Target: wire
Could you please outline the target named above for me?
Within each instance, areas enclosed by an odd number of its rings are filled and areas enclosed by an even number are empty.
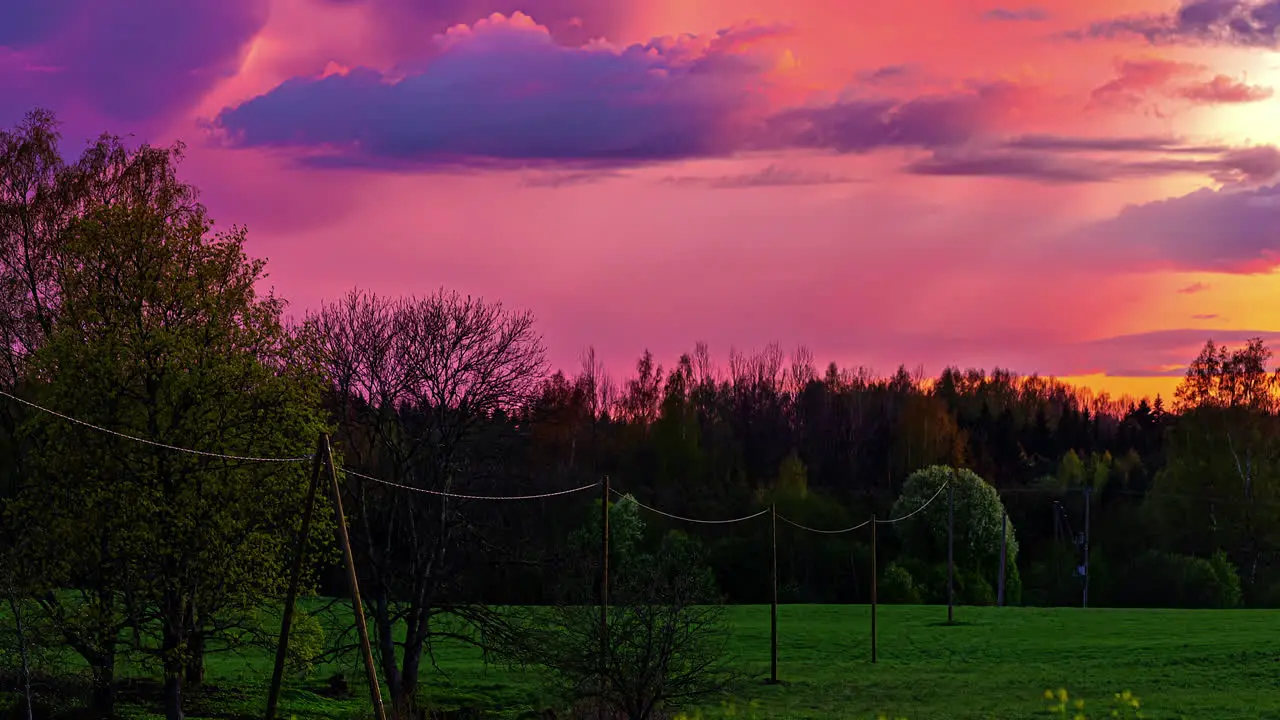
[[[599,482],[576,488],[540,494],[516,496],[487,496],[460,494],[414,487],[384,480],[357,472],[343,466],[342,471],[346,474],[388,486],[420,493],[451,498],[471,500],[528,500],[541,499],[562,496],[584,491],[599,486]]]
[[[314,456],[310,455],[294,457],[257,457],[218,453],[198,450],[162,443],[104,428],[66,415],[0,390],[0,394],[22,404],[72,423],[79,425],[107,434],[140,443],[173,451],[195,455],[230,460],[256,462],[297,462],[313,460]]]
[[[857,525],[847,528],[836,530],[823,530],[809,527],[791,520],[782,515],[777,515],[779,519],[793,526],[803,530],[815,533],[832,535],[841,534],[854,531],[862,528],[870,524],[872,520],[867,520]]]
[[[680,521],[702,524],[730,524],[750,520],[770,512],[768,508],[751,515],[738,518],[721,520],[711,520],[691,518],[680,516],[665,512],[641,503],[632,496],[628,496],[616,490],[610,490],[620,497],[628,497],[640,507],[656,514]]]
[[[932,503],[949,485],[949,481],[943,483],[935,494],[935,495],[913,511],[903,516],[897,518],[886,520],[873,520],[877,524],[891,524],[903,521],[917,514],[922,511]]]

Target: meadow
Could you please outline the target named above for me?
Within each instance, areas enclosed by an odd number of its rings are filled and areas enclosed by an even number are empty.
[[[945,606],[879,606],[878,663],[870,664],[869,607],[784,605],[779,610],[779,685],[765,685],[769,666],[768,606],[729,607],[733,664],[751,677],[732,697],[714,701],[701,711],[704,718],[724,717],[726,703],[738,717],[811,719],[874,718],[879,713],[916,720],[957,720],[1045,718],[1043,690],[1065,686],[1088,702],[1091,717],[1104,717],[1112,693],[1127,689],[1143,699],[1145,717],[1155,720],[1182,718],[1280,719],[1280,694],[1273,691],[1280,660],[1280,612],[1257,610],[1136,610],[1044,608],[957,608],[955,625],[947,627]],[[425,693],[440,710],[483,709],[503,718],[528,717],[553,703],[536,673],[485,665],[478,651],[464,646],[444,644],[435,649],[440,671],[429,671]],[[206,693],[192,697],[189,718],[261,718],[272,659],[268,652],[210,656]],[[340,666],[321,666],[307,681],[290,680],[282,699],[282,718],[348,720],[368,717],[362,671],[353,659]],[[354,695],[343,699],[325,697],[329,676],[343,671]],[[139,706],[125,703],[125,717],[155,718]]]

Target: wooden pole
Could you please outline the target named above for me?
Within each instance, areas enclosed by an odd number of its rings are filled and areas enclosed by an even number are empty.
[[[610,481],[608,475],[603,477],[601,512],[601,527],[602,531],[601,548],[600,613],[600,669],[602,676],[602,681],[607,668],[608,646],[608,619],[607,615],[609,598],[609,521]]]
[[[344,562],[352,597],[356,626],[361,646],[373,708],[376,720],[386,720],[386,715],[369,638],[367,623],[359,591],[358,581],[341,498],[341,492],[334,465],[328,435],[322,435],[321,440],[325,464],[327,466],[338,537],[344,557]]]
[[[1007,512],[1002,508],[1002,539],[1000,557],[998,597],[998,606],[1003,608],[1005,600],[1006,567],[1007,559]]]
[[[948,625],[954,624],[954,555],[953,551],[954,539],[954,497],[953,493],[954,483],[949,481],[947,486],[948,494],[948,608],[947,621]]]
[[[1084,578],[1082,602],[1082,608],[1088,608],[1089,578],[1089,557],[1090,525],[1091,487],[1087,486],[1084,488],[1085,508],[1084,560]]]
[[[269,691],[265,720],[274,720],[280,693],[286,661],[289,638],[305,553],[320,476],[320,471],[324,446],[322,437],[317,442],[316,454],[313,462],[310,483],[303,511],[302,519],[291,570],[290,582],[285,603],[273,674]]]
[[[778,664],[778,629],[777,625],[778,595],[777,550],[776,533],[776,505],[772,505],[771,510],[771,545],[772,553],[771,576],[771,669],[770,682],[774,684],[778,682],[777,668]]]
[[[874,513],[871,518],[872,541],[871,547],[871,660],[873,664],[877,662],[877,578],[878,574],[876,542],[877,534],[877,525]]]

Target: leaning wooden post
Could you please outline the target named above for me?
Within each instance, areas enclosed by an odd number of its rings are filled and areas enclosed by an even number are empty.
[[[282,684],[290,632],[300,581],[306,545],[308,540],[316,493],[319,483],[322,455],[325,446],[322,437],[318,441],[315,455],[312,466],[311,479],[305,503],[297,542],[291,570],[290,582],[285,603],[273,674],[269,691],[265,720],[274,720]]]
[[[776,505],[771,505],[771,547],[772,551],[771,578],[771,669],[770,682],[774,684],[778,683],[778,675],[777,671],[778,663],[778,629],[777,625],[778,603],[778,583],[777,560],[776,523],[777,516]]]
[[[877,552],[876,547],[877,525],[874,513],[871,518],[872,541],[871,546],[871,663],[877,663],[877,628],[876,624],[877,604]]]
[[[359,591],[358,581],[341,499],[341,491],[337,477],[328,436],[322,435],[321,442],[330,479],[330,487],[335,516],[338,537],[344,557],[344,562],[351,591],[355,620],[367,673],[367,678],[376,720],[387,720],[368,633],[367,623]]]

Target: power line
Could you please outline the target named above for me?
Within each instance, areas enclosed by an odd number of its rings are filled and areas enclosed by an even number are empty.
[[[299,462],[312,460],[315,456],[311,455],[293,457],[265,457],[247,456],[210,452],[162,443],[113,430],[78,419],[16,396],[0,389],[0,394],[22,404],[61,419],[102,433],[147,445],[172,451],[207,457],[237,461],[258,462]],[[573,489],[532,495],[514,496],[488,496],[470,495],[431,490],[402,485],[359,473],[347,468],[342,468],[345,473],[367,480],[402,489],[445,497],[474,500],[529,500],[555,497],[583,491],[599,486],[599,482]]]
[[[103,433],[140,443],[172,451],[207,457],[229,460],[255,462],[299,462],[312,460],[314,455],[291,457],[258,457],[210,452],[166,444],[116,431],[74,418],[0,390],[0,394],[22,404],[69,422]]]
[[[944,483],[937,492],[920,506],[911,512],[898,518],[883,520],[867,520],[851,527],[835,530],[825,530],[809,527],[794,521],[780,514],[778,518],[793,526],[806,531],[820,534],[835,535],[856,531],[872,523],[879,524],[890,524],[906,520],[922,511],[938,497],[949,485],[949,481]]]
[[[870,519],[851,527],[837,530],[826,530],[818,529],[806,526],[789,519],[784,516],[779,514],[777,518],[793,526],[806,531],[821,534],[836,535],[856,531],[872,523]]]
[[[911,512],[903,516],[897,518],[885,520],[873,520],[877,524],[891,524],[903,521],[917,514],[922,511],[934,501],[949,485],[949,481],[943,483],[935,494],[926,501],[920,506]]]
[[[759,517],[770,512],[768,508],[753,514],[733,519],[713,520],[691,518],[677,515],[666,512],[641,503],[632,496],[611,489],[612,492],[620,497],[628,497],[640,507],[656,514],[680,521],[689,522],[699,524],[729,524],[741,522]]]
[[[599,482],[571,489],[532,495],[506,496],[489,496],[461,494],[415,487],[384,480],[357,472],[343,466],[342,471],[346,474],[391,487],[426,494],[443,497],[459,499],[485,501],[492,500],[496,501],[507,500],[529,500],[549,498],[567,495],[591,489],[600,486]]]

